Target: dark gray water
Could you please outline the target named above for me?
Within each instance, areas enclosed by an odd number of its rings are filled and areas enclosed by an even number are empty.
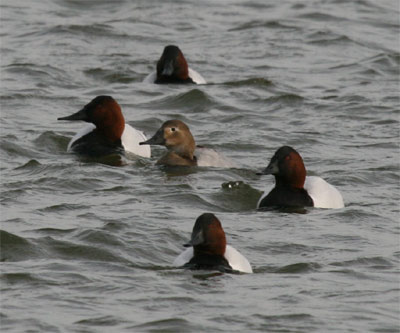
[[[194,1],[63,1],[1,0],[1,8],[1,295],[1,332],[399,332],[399,195],[399,3],[395,1]],[[200,168],[189,172],[167,172],[153,165],[164,149],[154,149],[151,160],[130,158],[121,167],[85,161],[65,152],[70,138],[84,124],[56,122],[58,117],[74,113],[98,94],[112,95],[121,105],[128,123],[151,134],[167,119],[178,118],[188,123],[198,143],[211,146],[238,163],[239,169]],[[272,177],[254,175],[266,165],[278,146],[291,144],[303,155],[309,174],[322,176],[342,191],[347,208],[337,210],[308,209],[307,214],[255,211],[260,194],[273,183]],[[255,274],[234,275],[184,271],[170,267],[173,260],[183,249],[197,216],[206,211],[215,213],[221,219],[229,243],[241,251],[253,265]],[[153,70],[165,44],[179,44],[191,67],[201,73],[210,84],[202,86],[162,86],[141,84],[142,79]],[[241,182],[230,188],[226,183],[235,181]]]

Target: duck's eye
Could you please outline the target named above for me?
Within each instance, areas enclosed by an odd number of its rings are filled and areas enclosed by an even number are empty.
[[[173,132],[177,129],[173,127],[172,127],[171,130],[171,132]]]

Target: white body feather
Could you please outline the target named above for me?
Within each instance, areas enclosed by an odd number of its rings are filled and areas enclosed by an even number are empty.
[[[195,155],[197,159],[197,165],[201,167],[215,167],[228,168],[232,168],[236,167],[234,163],[221,154],[214,150],[209,148],[201,148],[197,147],[195,151]]]
[[[320,177],[314,176],[307,176],[305,182],[304,187],[312,199],[314,203],[314,207],[323,208],[344,208],[344,202],[341,194],[334,186],[330,184]]]

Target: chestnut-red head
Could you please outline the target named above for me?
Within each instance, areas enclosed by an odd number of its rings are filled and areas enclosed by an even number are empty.
[[[303,188],[306,176],[306,170],[304,165],[303,160],[299,153],[291,147],[287,146],[283,146],[276,151],[269,164],[262,172],[261,174],[271,174],[275,176],[277,186],[282,185],[288,185],[295,188]]]
[[[113,142],[120,140],[125,127],[125,121],[119,104],[110,96],[96,96],[91,102],[86,105],[79,111],[69,116],[58,118],[58,120],[81,120],[92,123],[96,126],[97,130],[104,134],[107,138]]]
[[[163,53],[161,57],[157,63],[157,78],[155,83],[193,83],[192,79],[189,76],[188,64],[182,52],[178,47],[173,45],[165,46]]]
[[[198,217],[193,228],[191,239],[187,244],[185,244],[186,247],[193,246],[194,250],[194,256],[202,254],[223,256],[225,252],[226,246],[226,240],[225,233],[219,220],[214,214],[210,213],[205,213]]]

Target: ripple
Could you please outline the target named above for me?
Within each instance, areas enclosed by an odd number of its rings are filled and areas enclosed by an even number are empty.
[[[215,103],[209,95],[205,92],[199,89],[193,89],[187,92],[178,94],[179,95],[170,96],[156,100],[147,105],[141,105],[152,109],[154,108],[175,109],[186,110],[190,110],[193,112],[197,112],[202,111],[206,108],[212,107]]]
[[[36,148],[41,151],[45,151],[50,153],[61,152],[65,151],[68,143],[70,139],[68,137],[68,139],[63,136],[61,136],[52,131],[46,131],[42,133],[34,140],[34,141]]]
[[[305,98],[299,95],[293,94],[284,94],[277,96],[273,96],[266,99],[258,100],[265,104],[282,104],[286,105],[295,106],[301,104],[302,104],[305,99]]]
[[[148,331],[149,330],[156,332],[157,331],[183,332],[192,331],[193,327],[187,320],[180,318],[170,318],[166,319],[160,320],[155,320],[149,321],[139,325],[129,327],[128,329],[143,331],[144,330]]]
[[[57,285],[57,284],[45,279],[39,278],[35,275],[30,273],[10,273],[6,274],[2,274],[1,278],[4,282],[5,283],[10,285],[19,284],[40,285]]]
[[[44,213],[49,213],[54,212],[61,213],[64,211],[76,210],[83,209],[88,207],[87,205],[77,204],[59,204],[55,205],[51,205],[37,210]]]
[[[121,83],[128,84],[132,82],[138,81],[138,79],[133,73],[131,74],[124,69],[119,70],[115,69],[91,68],[84,71],[86,75],[93,79],[101,81],[108,83]]]
[[[35,242],[39,244],[43,248],[47,250],[48,254],[51,258],[55,258],[68,260],[81,261],[96,261],[103,262],[128,263],[130,262],[121,257],[114,254],[110,251],[100,247],[85,245],[87,244],[79,244],[68,241],[57,240],[49,236],[45,236],[47,237],[37,239]]]
[[[18,261],[27,260],[39,256],[42,252],[35,244],[28,240],[24,238],[7,232],[3,230],[0,230],[0,261]]]
[[[78,239],[83,242],[88,243],[98,244],[104,246],[118,246],[123,247],[124,243],[117,237],[113,235],[108,231],[96,230],[85,230],[74,236]]]
[[[256,77],[257,78],[250,78],[245,80],[233,81],[222,83],[227,86],[238,87],[254,87],[259,88],[275,86],[273,82],[269,80],[264,78],[260,78]]]
[[[309,314],[303,313],[292,313],[294,314],[276,315],[255,315],[255,317],[258,317],[264,319],[264,320],[279,321],[283,320],[284,321],[288,320],[292,321],[297,321],[297,320],[313,318],[313,316]]]
[[[107,326],[116,326],[121,324],[121,320],[122,319],[111,316],[99,316],[101,317],[97,317],[79,320],[80,321],[75,322],[75,324],[89,326],[102,326],[100,327]]]
[[[21,34],[18,36],[21,38],[36,36],[59,35],[82,34],[88,35],[93,37],[98,36],[102,37],[110,35],[113,31],[112,27],[106,24],[94,24],[86,25],[72,24],[68,25],[58,25],[50,27],[49,28]]]
[[[41,166],[41,163],[34,159],[32,159],[30,160],[21,166],[15,168],[14,170],[18,170],[29,171],[37,170],[37,168]]]
[[[16,62],[9,65],[5,67],[5,71],[12,74],[23,75],[28,75],[35,78],[43,80],[51,80],[49,81],[57,80],[61,80],[65,76],[65,72],[53,66],[49,65],[40,65],[33,63],[20,63]]]
[[[266,28],[271,29],[286,29],[295,30],[298,28],[294,26],[287,25],[278,21],[272,20],[270,21],[252,21],[244,23],[237,27],[229,29],[228,31],[239,31],[253,29],[261,28],[262,29]]]
[[[329,34],[326,36],[320,36],[321,34],[319,33],[308,37],[312,40],[308,41],[309,44],[314,44],[323,46],[336,45],[345,45],[349,43],[358,43],[349,37],[345,35],[335,35]]]
[[[379,270],[386,269],[390,269],[394,267],[395,267],[395,265],[387,259],[386,259],[382,257],[371,257],[369,258],[365,257],[361,257],[354,260],[350,260],[341,262],[336,262],[330,263],[330,265],[335,266],[341,267],[354,266],[361,266],[370,267],[370,268]]]
[[[340,17],[333,15],[320,12],[310,12],[312,13],[307,13],[298,15],[299,18],[306,19],[312,21],[332,22],[348,21],[349,20],[343,17]]]
[[[15,142],[14,142],[7,140],[1,140],[1,149],[10,157],[8,158],[17,157],[24,157],[32,159],[34,159],[38,157],[36,152],[33,151],[25,146],[23,146]]]
[[[319,264],[315,263],[297,263],[293,264],[287,265],[277,269],[275,273],[285,274],[289,273],[293,274],[302,273],[306,273],[316,271],[320,269],[321,267]]]

